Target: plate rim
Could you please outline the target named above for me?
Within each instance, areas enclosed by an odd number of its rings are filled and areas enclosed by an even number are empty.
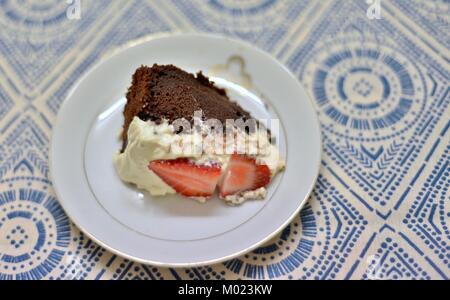
[[[245,254],[253,250],[272,239],[290,223],[306,204],[315,186],[320,173],[320,167],[323,149],[322,144],[322,133],[319,119],[310,95],[290,69],[289,69],[273,55],[247,41],[238,38],[216,33],[187,32],[177,31],[171,32],[163,32],[150,34],[143,37],[131,40],[104,52],[96,63],[84,72],[75,82],[68,92],[60,106],[51,132],[49,144],[49,176],[59,204],[69,218],[76,226],[82,232],[100,246],[104,248],[112,253],[129,260],[158,267],[180,268],[189,267],[196,267],[215,264],[236,258]],[[130,255],[112,247],[92,234],[73,217],[59,199],[62,199],[61,194],[57,187],[55,179],[53,176],[54,154],[55,149],[54,134],[55,130],[61,122],[60,112],[67,103],[67,100],[72,96],[83,81],[101,65],[116,55],[131,48],[148,42],[154,40],[175,37],[195,37],[230,40],[258,52],[268,59],[273,61],[285,71],[304,91],[308,102],[314,112],[313,116],[314,122],[317,126],[319,142],[319,152],[314,179],[311,183],[307,192],[295,210],[279,227],[269,234],[263,239],[246,248],[232,254],[213,259],[203,261],[187,263],[172,263],[160,262],[141,258]]]

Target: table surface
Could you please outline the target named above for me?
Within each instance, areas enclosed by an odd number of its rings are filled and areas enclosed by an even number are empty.
[[[0,279],[225,279],[370,279],[381,278],[404,279],[448,279],[450,275],[450,195],[449,191],[450,119],[450,2],[438,0],[431,1],[403,0],[374,2],[370,5],[363,1],[263,0],[155,1],[103,0],[87,1],[32,0],[22,1],[4,0],[0,4]],[[72,224],[59,205],[49,178],[49,142],[59,107],[75,81],[93,65],[113,50],[129,41],[157,33],[158,32],[216,32],[246,40],[274,55],[298,77],[313,99],[321,124],[323,135],[323,157],[318,182],[306,207],[278,237],[259,249],[237,259],[212,266],[184,269],[157,268],[132,262],[109,253],[91,241]]]

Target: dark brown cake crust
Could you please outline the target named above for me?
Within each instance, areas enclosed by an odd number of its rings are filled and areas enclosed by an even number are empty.
[[[126,95],[127,101],[124,111],[125,120],[122,133],[123,147],[122,151],[126,147],[128,126],[136,115],[143,121],[152,120],[158,124],[164,119],[173,122],[174,120],[184,118],[191,122],[193,121],[194,112],[202,110],[204,119],[219,119],[224,125],[227,119],[241,119],[245,120],[250,118],[250,114],[228,98],[225,90],[217,87],[205,76],[200,72],[195,76],[180,69],[172,65],[160,65],[154,64],[151,68],[147,66],[142,66],[137,69],[132,78],[132,83]]]

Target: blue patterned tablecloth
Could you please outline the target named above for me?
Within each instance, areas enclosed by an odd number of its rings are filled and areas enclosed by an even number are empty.
[[[450,107],[450,5],[449,0],[341,1],[285,0],[219,0],[199,1],[177,0],[113,0],[0,0],[0,279],[162,279],[283,279],[378,279],[448,279],[450,275]],[[271,53],[289,67],[303,84],[314,101],[323,133],[323,155],[319,179],[309,202],[300,214],[276,239],[247,255],[218,265],[188,269],[167,269],[138,264],[113,255],[92,242],[74,226],[61,209],[49,179],[49,141],[58,110],[68,91],[76,80],[107,53],[129,41],[156,33],[173,31],[190,32],[216,32],[246,40]]]

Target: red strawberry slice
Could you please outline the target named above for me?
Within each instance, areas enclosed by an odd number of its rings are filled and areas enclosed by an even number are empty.
[[[209,197],[213,194],[221,174],[221,170],[220,166],[213,166],[197,165],[184,158],[172,160],[159,160],[150,162],[148,167],[179,194],[189,197]]]
[[[220,195],[223,198],[229,195],[237,194],[241,192],[250,191],[266,186],[270,182],[271,178],[270,170],[267,165],[264,164],[258,165],[255,159],[247,156],[237,154],[233,154],[230,159],[228,167],[219,185]]]

